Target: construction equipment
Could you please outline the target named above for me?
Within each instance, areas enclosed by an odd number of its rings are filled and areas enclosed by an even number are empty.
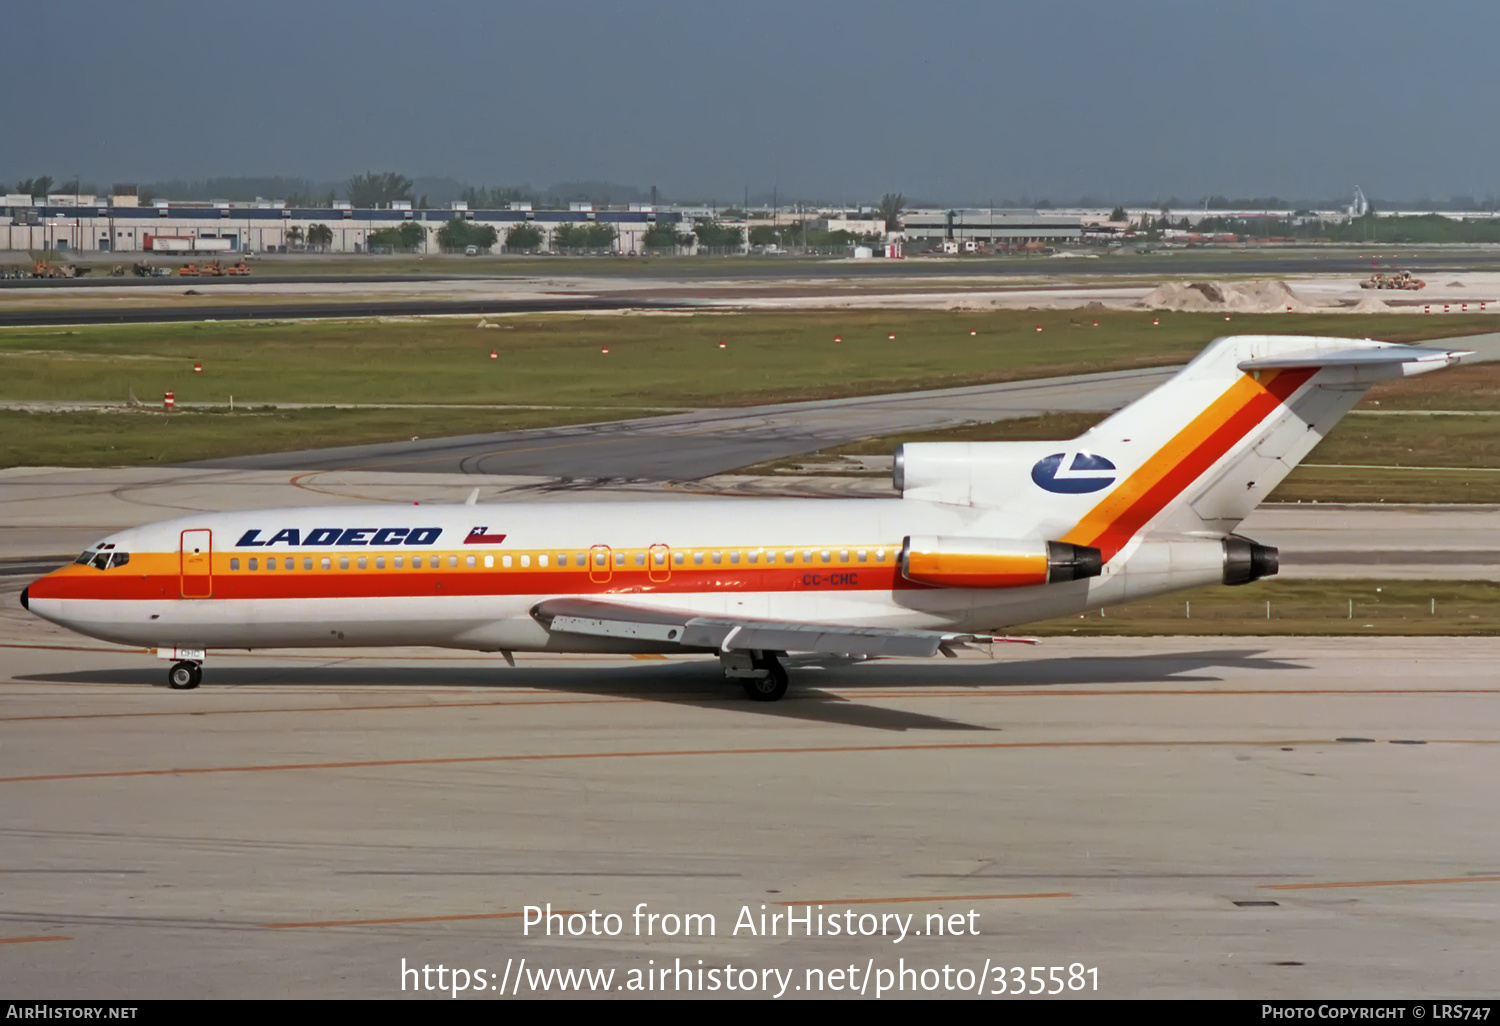
[[[191,277],[199,276],[200,272],[198,267],[194,262],[180,266],[178,273],[180,276]]]
[[[225,275],[225,270],[218,260],[215,259],[202,266],[199,270],[199,276],[221,277]]]
[[[243,258],[240,262],[227,268],[226,273],[231,276],[248,276],[251,272],[249,266]]]
[[[1409,271],[1402,270],[1388,274],[1380,272],[1373,273],[1370,278],[1360,283],[1360,287],[1364,289],[1399,290],[1414,291],[1424,288],[1426,284],[1425,280],[1413,277]]]

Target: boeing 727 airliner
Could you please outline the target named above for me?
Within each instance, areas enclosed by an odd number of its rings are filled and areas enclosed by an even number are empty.
[[[1467,353],[1363,340],[1286,336],[1219,338],[1165,384],[1070,442],[907,443],[896,452],[895,483],[901,498],[330,507],[191,516],[113,534],[22,592],[21,603],[39,616],[98,639],[158,649],[173,689],[198,687],[207,651],[322,646],[433,646],[491,652],[712,653],[753,700],[774,701],[787,691],[786,653],[858,656],[946,654],[1022,624],[1209,583],[1244,584],[1278,572],[1278,553],[1233,531],[1374,383],[1447,367]]]

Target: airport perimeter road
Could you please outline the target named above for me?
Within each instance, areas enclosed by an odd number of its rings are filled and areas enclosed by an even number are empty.
[[[713,660],[520,657],[515,670],[493,657],[415,651],[212,657],[198,692],[168,692],[162,664],[149,656],[19,625],[13,587],[0,588],[4,885],[0,948],[12,997],[382,997],[402,995],[401,965],[458,968],[487,999],[501,974],[589,968],[616,971],[609,994],[635,969],[688,967],[666,987],[685,988],[698,967],[746,969],[787,973],[785,996],[851,996],[866,971],[968,970],[970,985],[985,965],[1097,968],[1098,994],[1114,997],[1492,996],[1500,985],[1500,804],[1492,784],[1500,738],[1499,639],[1059,639],[1017,656],[797,668],[787,701],[754,706],[721,681]],[[808,906],[886,936],[759,937],[735,922]],[[622,936],[523,936],[526,905],[622,916]],[[633,936],[633,911],[714,916],[713,936]],[[855,964],[855,981],[834,993],[827,972]],[[934,936],[934,914],[962,934]],[[519,994],[536,994],[539,976],[525,975]]]
[[[1124,405],[1169,378],[1176,368],[1099,373],[919,392],[704,411],[589,425],[241,457],[204,462],[195,466],[247,469],[318,470],[336,469],[541,476],[569,480],[693,480],[760,462],[803,453],[862,438],[904,431],[921,431],[1061,411],[1107,411]]]
[[[266,301],[221,306],[86,308],[0,310],[0,327],[24,327],[99,324],[130,324],[238,320],[360,318],[392,316],[472,315],[612,311],[626,309],[678,309],[680,304],[624,294],[620,295],[502,298],[475,300],[371,300],[356,298],[341,302],[312,302]]]

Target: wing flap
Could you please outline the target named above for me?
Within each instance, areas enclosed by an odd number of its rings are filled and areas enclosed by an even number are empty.
[[[554,632],[676,644],[688,649],[726,651],[754,650],[800,652],[845,656],[904,656],[927,657],[969,644],[999,641],[1035,643],[1035,639],[997,638],[983,635],[899,628],[864,627],[744,618],[701,616],[693,612],[583,599],[558,598],[541,602],[531,611],[534,618]]]

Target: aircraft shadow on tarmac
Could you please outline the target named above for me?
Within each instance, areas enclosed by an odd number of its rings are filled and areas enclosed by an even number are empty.
[[[468,666],[435,668],[397,665],[209,666],[207,688],[247,686],[298,688],[473,688],[499,692],[522,688],[579,696],[625,698],[795,720],[886,730],[992,731],[998,729],[916,711],[867,704],[830,690],[1010,687],[1031,688],[1086,684],[1103,685],[1214,683],[1223,678],[1209,671],[1217,667],[1245,671],[1280,671],[1306,669],[1299,663],[1263,656],[1263,649],[1211,649],[1160,654],[1113,657],[1089,656],[983,661],[885,662],[813,657],[787,659],[795,683],[783,702],[759,703],[743,700],[738,687],[722,681],[713,662],[666,662],[603,668]],[[166,687],[156,668],[129,668],[19,675],[13,680],[37,683],[145,685]]]

